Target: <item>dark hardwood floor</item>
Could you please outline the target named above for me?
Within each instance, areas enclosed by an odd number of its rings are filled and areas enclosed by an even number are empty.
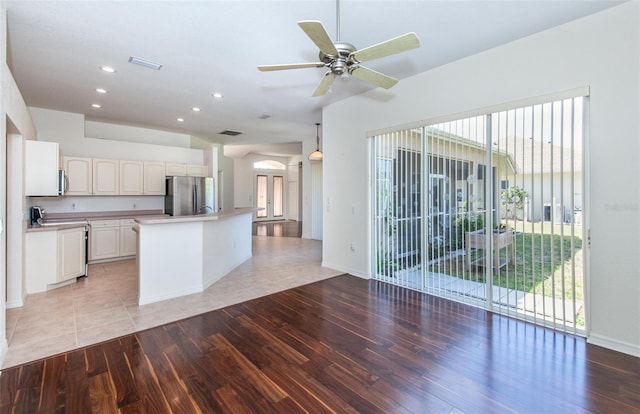
[[[345,275],[281,292],[79,350],[5,370],[0,377],[0,411],[23,413],[199,413],[304,413],[383,413],[640,413],[640,359],[587,344],[585,340],[439,298],[374,281]]]

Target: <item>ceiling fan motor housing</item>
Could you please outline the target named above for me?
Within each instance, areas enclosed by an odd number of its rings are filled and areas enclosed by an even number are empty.
[[[339,76],[348,72],[350,66],[356,63],[358,63],[348,57],[357,50],[351,43],[335,43],[335,46],[338,51],[338,56],[328,55],[321,51],[319,54],[319,59],[330,67],[332,73]]]

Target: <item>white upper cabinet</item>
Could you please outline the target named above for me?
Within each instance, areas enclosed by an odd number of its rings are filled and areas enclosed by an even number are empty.
[[[119,160],[93,158],[93,195],[119,195]]]
[[[30,196],[58,196],[59,147],[58,143],[39,141],[25,140],[25,195]]]
[[[165,164],[166,168],[166,176],[186,176],[187,174],[187,165],[185,164],[173,163],[167,163]]]
[[[143,193],[146,195],[165,195],[165,164],[161,162],[144,162],[144,178]]]
[[[203,177],[207,177],[208,175],[208,169],[207,165],[196,165],[191,164],[187,165],[187,176]]]
[[[92,158],[81,157],[63,156],[63,168],[65,171],[67,183],[67,190],[65,194],[70,196],[81,195],[92,195]]]
[[[120,176],[119,195],[143,195],[143,162],[139,161],[122,160],[119,162],[120,170]]]

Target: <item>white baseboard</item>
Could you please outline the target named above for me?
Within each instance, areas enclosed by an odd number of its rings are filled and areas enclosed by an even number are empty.
[[[169,294],[162,295],[139,297],[139,305],[144,305],[165,300],[185,296],[190,294],[202,292],[202,289],[199,287],[192,287],[192,288],[175,291]]]
[[[340,272],[345,273],[365,279],[370,279],[370,276],[367,274],[355,269],[345,269],[338,265],[335,265],[325,261],[324,260],[321,264],[322,267],[324,267],[335,270]]]
[[[1,345],[0,346],[0,367],[4,366],[4,361],[8,351],[8,342],[6,338],[4,338]],[[2,371],[0,371],[1,375]]]
[[[207,289],[216,282],[233,271],[239,266],[252,257],[251,251],[248,255],[241,259],[236,263],[232,265],[213,277],[203,279],[203,290]]]
[[[6,309],[16,308],[24,306],[24,301],[21,299],[17,299],[19,300],[8,301],[5,305]]]
[[[610,338],[592,334],[587,339],[588,343],[623,353],[631,355],[636,357],[640,357],[640,345],[628,343],[627,342],[615,340]]]

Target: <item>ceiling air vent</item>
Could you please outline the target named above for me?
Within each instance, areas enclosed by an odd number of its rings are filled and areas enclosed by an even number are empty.
[[[131,63],[148,68],[156,70],[161,70],[159,69],[163,66],[161,64],[147,60],[133,56],[130,56],[129,61]]]
[[[232,136],[236,136],[241,134],[244,133],[240,131],[228,130],[224,130],[220,132],[219,133],[219,134],[224,135]]]

